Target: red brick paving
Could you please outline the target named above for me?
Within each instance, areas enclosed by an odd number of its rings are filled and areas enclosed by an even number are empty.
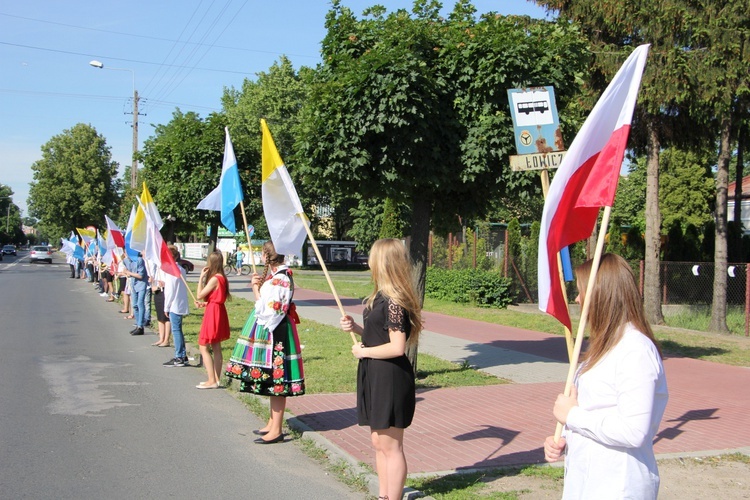
[[[441,389],[418,391],[416,415],[412,426],[406,430],[404,444],[410,473],[434,472],[542,462],[542,440],[554,432],[555,422],[551,413],[552,403],[565,384],[539,383]],[[750,369],[684,358],[670,358],[665,360],[670,399],[654,445],[657,454],[706,452],[750,447]],[[369,430],[356,425],[355,394],[327,394],[288,399],[287,407],[300,420],[358,461],[374,466]],[[424,313],[430,331],[559,360],[566,357],[562,337],[428,313]],[[337,307],[330,295],[299,289],[295,293],[297,300],[314,301],[325,307]],[[362,313],[359,301],[344,299],[344,307],[349,312]]]

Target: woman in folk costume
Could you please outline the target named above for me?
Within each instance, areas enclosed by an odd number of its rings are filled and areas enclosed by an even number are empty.
[[[303,395],[305,391],[303,364],[299,339],[296,326],[299,322],[293,303],[294,285],[291,271],[284,263],[284,255],[277,254],[271,241],[264,243],[262,251],[265,261],[265,268],[262,276],[254,274],[252,278],[252,287],[256,299],[255,306],[236,344],[227,367],[226,376],[241,380],[240,391],[270,396],[270,418],[266,426],[253,432],[261,437],[254,441],[259,444],[270,444],[284,441],[282,429],[286,397]]]

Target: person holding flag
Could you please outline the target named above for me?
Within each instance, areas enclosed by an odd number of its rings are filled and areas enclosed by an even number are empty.
[[[373,244],[368,260],[375,288],[365,302],[364,326],[357,325],[349,314],[340,319],[341,329],[361,336],[361,343],[352,345],[352,353],[359,360],[357,374],[357,413],[359,426],[369,426],[376,457],[376,467],[379,484],[379,498],[401,499],[408,469],[403,449],[404,430],[411,425],[416,405],[414,368],[405,353],[408,346],[416,346],[422,327],[420,302],[413,279],[413,271],[411,261],[403,243],[396,239],[380,239]]]
[[[141,253],[139,253],[137,259],[131,262],[130,266],[126,272],[126,276],[133,278],[133,286],[131,292],[132,305],[136,322],[135,328],[129,333],[132,335],[144,335],[145,319],[145,294],[149,284],[149,277],[146,270],[146,265]]]
[[[293,303],[294,285],[291,271],[285,264],[285,256],[277,253],[272,242],[266,241],[262,248],[265,265],[262,275],[253,274],[252,287],[255,298],[255,305],[237,341],[226,369],[226,376],[241,380],[240,391],[270,397],[270,419],[264,427],[253,432],[261,437],[254,441],[258,444],[271,444],[284,441],[283,418],[287,397],[298,396],[305,394],[304,372],[301,348],[296,325],[300,322]]]
[[[215,389],[219,387],[221,373],[223,366],[223,357],[220,343],[230,338],[230,328],[225,301],[231,298],[227,279],[223,270],[223,254],[217,250],[209,254],[206,267],[202,269],[198,282],[195,305],[205,310],[198,338],[199,349],[206,368],[208,380],[197,385],[197,389]]]
[[[645,315],[639,289],[631,268],[621,256],[604,253],[595,279],[592,275],[592,259],[575,269],[579,294],[576,301],[582,304],[590,300],[586,321],[590,328],[590,342],[582,364],[576,373],[575,384],[570,395],[560,394],[554,404],[553,413],[557,421],[566,426],[567,433],[557,441],[551,435],[544,442],[545,459],[550,462],[558,461],[565,451],[564,499],[593,498],[624,498],[657,499],[660,479],[652,444],[668,402],[668,389],[660,350]],[[586,293],[588,282],[592,277],[595,281],[590,294]]]
[[[632,52],[608,86],[584,123],[557,171],[545,200],[539,239],[539,308],[569,327],[571,323],[559,277],[557,254],[563,247],[590,237],[603,206],[602,222],[593,258],[577,269],[581,316],[564,391],[555,402],[553,412],[558,424],[555,434],[544,441],[545,460],[556,461],[565,453],[565,474],[563,498],[626,498],[655,499],[658,493],[659,479],[652,443],[665,409],[668,395],[661,355],[644,314],[642,300],[631,269],[621,257],[602,252],[639,88],[649,49],[649,45],[641,45]],[[590,344],[580,367],[578,360],[587,324],[590,328]]]

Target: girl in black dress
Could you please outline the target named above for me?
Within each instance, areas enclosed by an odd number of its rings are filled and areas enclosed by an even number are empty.
[[[361,336],[363,342],[352,347],[352,354],[359,359],[357,378],[357,408],[359,426],[370,426],[372,442],[376,453],[376,466],[379,482],[379,499],[401,499],[407,472],[407,465],[403,450],[404,429],[411,424],[415,408],[415,378],[412,365],[405,355],[406,348],[416,344],[422,327],[419,299],[415,290],[411,261],[402,242],[396,239],[381,239],[374,243],[368,260],[374,284],[374,291],[366,300],[363,327],[355,323],[350,315],[342,317],[340,323],[344,331],[353,332]]]

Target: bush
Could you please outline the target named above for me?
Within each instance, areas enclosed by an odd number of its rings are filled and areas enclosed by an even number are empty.
[[[510,279],[502,277],[499,272],[470,269],[464,269],[452,270],[433,267],[428,267],[425,286],[425,296],[432,298],[446,300],[458,303],[470,303],[482,307],[491,307],[504,308],[511,303],[510,288]]]

